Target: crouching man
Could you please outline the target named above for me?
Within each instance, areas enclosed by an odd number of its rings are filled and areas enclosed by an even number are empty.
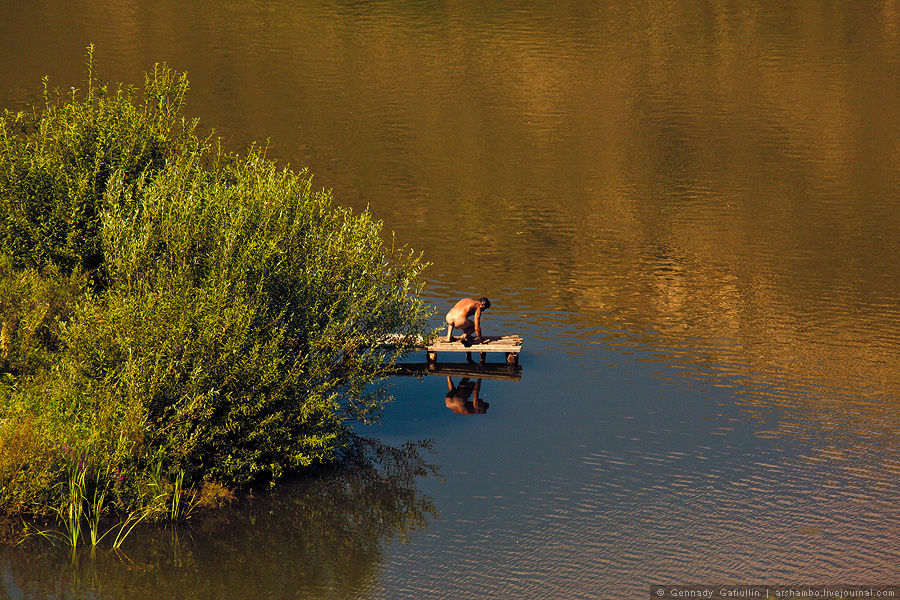
[[[469,298],[464,298],[458,301],[452,309],[446,314],[446,321],[448,325],[447,342],[453,342],[452,335],[454,328],[460,329],[463,335],[459,339],[465,346],[469,346],[473,343],[472,336],[474,332],[478,343],[484,343],[481,328],[481,313],[492,305],[486,297],[481,297],[476,300]],[[474,323],[469,317],[474,316]]]

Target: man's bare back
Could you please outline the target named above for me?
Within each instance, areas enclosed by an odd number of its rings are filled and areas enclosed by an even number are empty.
[[[448,325],[447,342],[452,341],[452,334],[454,327],[462,330],[463,334],[459,339],[465,346],[471,343],[471,334],[475,334],[479,343],[484,343],[480,322],[482,312],[491,306],[490,301],[485,297],[481,297],[476,300],[469,298],[464,298],[458,301],[454,307],[448,312],[445,320]],[[468,318],[474,314],[474,322]]]

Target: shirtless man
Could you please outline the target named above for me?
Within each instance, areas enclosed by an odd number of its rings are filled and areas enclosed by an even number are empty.
[[[463,334],[459,340],[466,346],[471,345],[471,336],[474,331],[479,343],[484,343],[480,322],[482,312],[491,306],[490,301],[485,297],[481,297],[476,300],[465,298],[459,300],[453,308],[446,314],[446,322],[448,326],[447,342],[451,342],[453,329],[458,328],[462,330]],[[474,323],[468,318],[474,314]]]

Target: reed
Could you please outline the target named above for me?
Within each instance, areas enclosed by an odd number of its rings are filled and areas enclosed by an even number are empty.
[[[128,512],[122,520],[112,524],[104,531],[102,525],[103,517],[108,514],[107,491],[100,483],[103,479],[98,477],[92,492],[88,493],[89,483],[89,474],[83,463],[79,463],[75,468],[70,469],[67,485],[68,489],[65,504],[56,508],[56,517],[62,529],[43,529],[33,531],[54,544],[61,543],[75,551],[81,547],[84,539],[84,531],[86,527],[91,549],[96,548],[105,537],[116,531],[111,548],[119,550],[127,538],[140,523],[164,515],[172,522],[182,520],[190,514],[194,504],[185,505],[181,499],[183,492],[183,472],[179,474],[171,493],[157,490],[153,498],[147,505]],[[160,475],[158,466],[155,474],[159,480]],[[155,485],[159,488],[163,487],[158,481]],[[163,506],[169,506],[168,510],[163,510]]]
[[[96,547],[99,543],[113,528],[107,529],[105,533],[100,533],[100,523],[106,504],[106,491],[105,487],[101,485],[98,477],[97,483],[94,487],[91,499],[87,504],[87,509],[86,516],[90,537],[91,546]],[[87,502],[88,498],[83,496],[83,501]]]
[[[69,491],[66,503],[60,510],[61,521],[65,529],[63,537],[74,550],[80,544],[82,531],[82,520],[84,513],[84,498],[83,494],[85,479],[85,472],[77,467],[71,470],[68,486]]]
[[[126,538],[129,536],[136,526],[149,517],[152,513],[152,509],[148,508],[144,508],[130,512],[118,526],[118,531],[116,536],[113,541],[112,546],[113,549],[120,549]]]

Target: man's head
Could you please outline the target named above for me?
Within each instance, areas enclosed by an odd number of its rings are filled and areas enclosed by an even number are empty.
[[[476,300],[481,304],[482,311],[483,310],[490,308],[491,304],[488,298],[482,296]]]

